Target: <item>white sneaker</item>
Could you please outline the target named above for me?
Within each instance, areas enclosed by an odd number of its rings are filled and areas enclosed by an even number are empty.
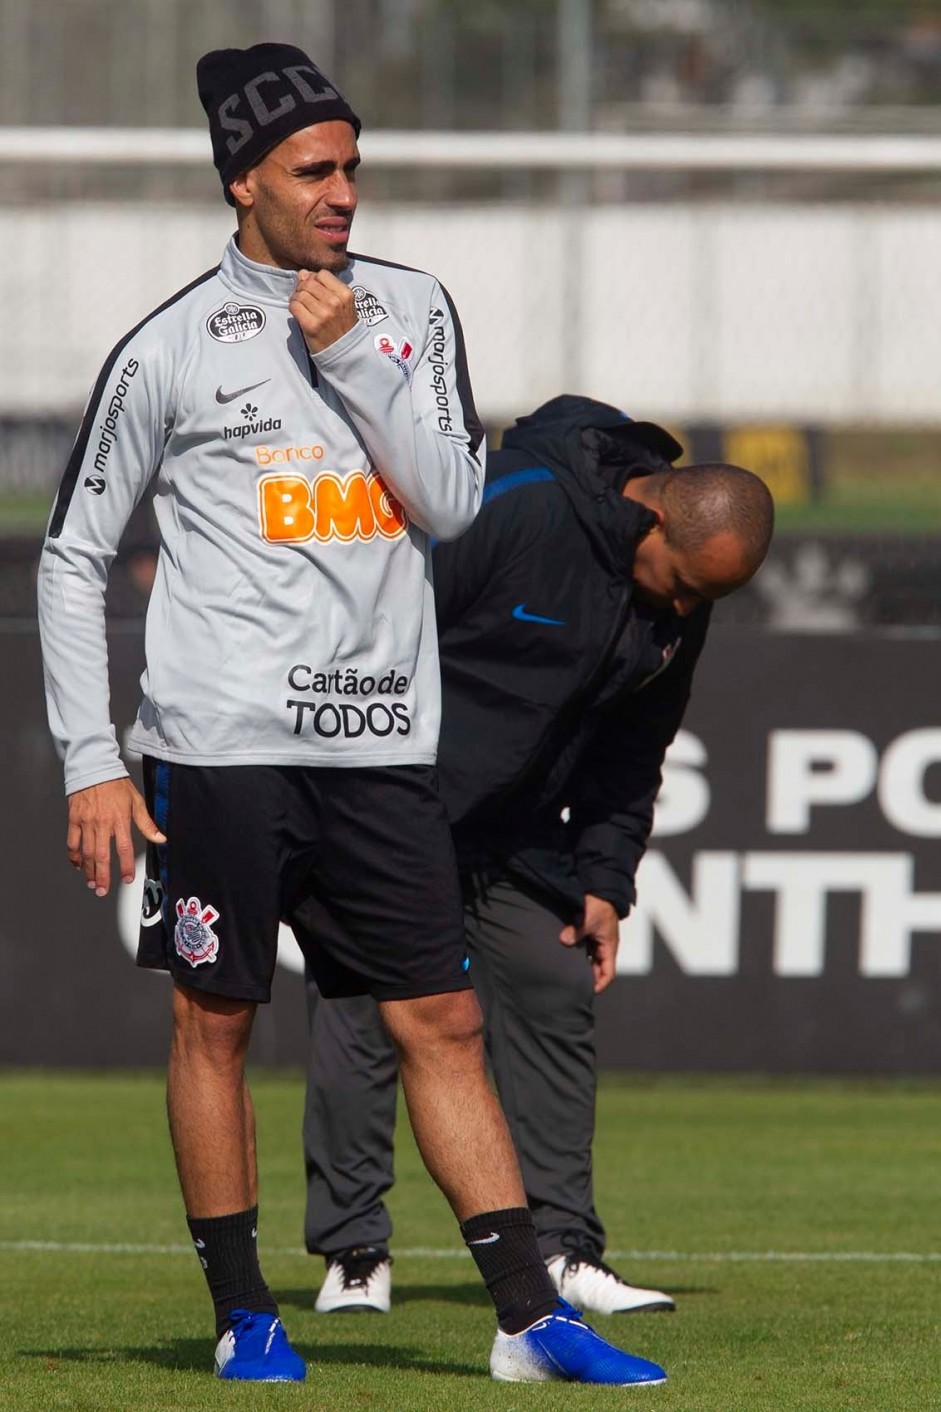
[[[601,1260],[585,1252],[576,1252],[568,1255],[562,1254],[550,1258],[546,1261],[548,1272],[559,1294],[566,1300],[580,1309],[602,1314],[675,1311],[675,1301],[663,1292],[630,1285]]]
[[[323,1313],[366,1311],[389,1313],[391,1301],[391,1257],[377,1247],[367,1246],[347,1250],[329,1260],[325,1279],[315,1302],[315,1312]]]

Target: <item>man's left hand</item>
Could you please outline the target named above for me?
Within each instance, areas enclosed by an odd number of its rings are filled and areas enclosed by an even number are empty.
[[[587,893],[584,897],[584,908],[580,925],[564,927],[558,938],[563,945],[574,946],[581,942],[585,943],[594,972],[594,990],[596,994],[606,989],[615,976],[615,967],[619,938],[619,921],[616,909],[610,902]]]
[[[301,270],[297,275],[295,290],[289,301],[289,309],[301,328],[310,352],[315,354],[324,350],[353,328],[357,322],[354,296],[351,289],[327,270],[312,272]]]

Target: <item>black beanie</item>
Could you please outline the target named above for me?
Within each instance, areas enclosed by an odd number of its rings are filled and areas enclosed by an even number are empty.
[[[219,172],[227,202],[236,205],[228,184],[242,172],[257,164],[272,148],[298,130],[317,123],[340,119],[351,123],[358,138],[362,124],[341,93],[328,80],[301,49],[285,44],[263,43],[244,49],[213,50],[202,57],[197,64],[198,95],[208,116],[214,163]]]

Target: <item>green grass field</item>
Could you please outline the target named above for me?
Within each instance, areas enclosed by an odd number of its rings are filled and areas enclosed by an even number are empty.
[[[211,1379],[211,1314],[200,1270],[187,1244],[164,1123],[161,1079],[153,1075],[77,1076],[9,1072],[0,1076],[0,1406],[7,1412],[304,1407],[323,1412],[524,1412],[654,1406],[664,1412],[930,1412],[941,1406],[939,1174],[941,1170],[941,1085],[711,1079],[608,1079],[602,1089],[597,1147],[598,1201],[618,1264],[636,1280],[675,1292],[678,1314],[596,1319],[598,1329],[633,1351],[665,1363],[671,1379],[665,1387],[644,1390],[498,1385],[485,1375],[493,1324],[491,1310],[443,1202],[426,1177],[403,1128],[393,1206],[396,1258],[392,1315],[314,1316],[311,1304],[322,1266],[301,1253],[302,1173],[299,1151],[302,1087],[298,1077],[256,1077],[262,1176],[261,1255],[291,1337],[310,1365],[304,1386],[231,1386]]]

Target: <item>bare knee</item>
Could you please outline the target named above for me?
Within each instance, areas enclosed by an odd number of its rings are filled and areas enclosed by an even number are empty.
[[[254,1002],[223,997],[176,984],[173,999],[173,1049],[182,1056],[203,1060],[217,1069],[241,1065],[249,1042],[255,1008]]]
[[[384,1024],[403,1058],[419,1056],[424,1053],[448,1051],[474,1052],[481,1049],[483,1025],[480,1007],[472,989],[406,1000],[381,1002],[380,1010]]]

